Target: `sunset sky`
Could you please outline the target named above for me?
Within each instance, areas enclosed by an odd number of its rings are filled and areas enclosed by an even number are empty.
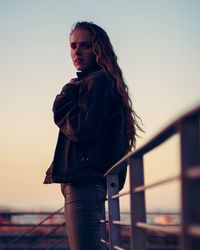
[[[1,114],[0,135],[1,139],[0,150],[1,155],[0,160],[1,173],[0,190],[0,208],[21,209],[25,210],[29,209],[36,210],[43,209],[50,210],[60,208],[63,204],[63,198],[57,184],[49,185],[43,185],[45,172],[52,160],[57,138],[58,130],[54,123],[51,108],[56,95],[61,89],[75,74],[69,53],[69,33],[74,22],[87,20],[98,24],[107,31],[118,57],[118,61],[130,90],[131,96],[136,113],[142,118],[145,132],[138,141],[137,147],[143,144],[178,116],[200,103],[199,81],[200,71],[199,65],[200,59],[200,0],[126,0],[122,1],[110,0],[93,1],[89,0],[82,1],[60,0],[0,0],[0,29],[1,33],[0,46],[1,53],[0,60],[0,106]],[[145,156],[145,179],[147,183],[177,174],[179,170],[179,137],[174,137],[160,148]],[[177,184],[172,184],[159,190],[153,189],[147,193],[147,209],[152,210],[177,210],[179,206],[178,197],[179,189]],[[128,209],[128,202],[126,197],[121,208]],[[128,189],[128,179],[125,188]]]

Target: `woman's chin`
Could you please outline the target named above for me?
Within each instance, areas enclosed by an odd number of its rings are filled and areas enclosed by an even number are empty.
[[[81,66],[77,66],[75,67],[77,71],[84,71],[85,69],[85,67]]]

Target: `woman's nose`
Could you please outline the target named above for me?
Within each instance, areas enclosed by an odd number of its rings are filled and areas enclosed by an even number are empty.
[[[76,55],[80,55],[81,54],[81,50],[80,46],[77,46],[75,53]]]

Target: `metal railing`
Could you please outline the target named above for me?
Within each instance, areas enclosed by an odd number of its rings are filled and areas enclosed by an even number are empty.
[[[63,250],[69,248],[65,227],[64,214],[62,208],[54,212],[25,212],[27,211],[19,212],[1,212],[0,215],[1,218],[7,218],[7,221],[1,222],[0,221],[0,249],[15,250],[35,249],[40,250],[46,249]],[[103,240],[104,239],[108,238],[108,229],[104,225],[108,224],[108,220],[102,217],[101,221],[102,225],[102,250],[109,248],[109,240]],[[125,242],[130,233],[130,223],[122,223],[120,224],[126,227],[125,234],[121,236],[123,237]],[[122,212],[121,215],[126,218],[129,218],[129,212]],[[148,216],[153,217],[159,213],[148,213]],[[150,239],[155,242],[156,238],[153,234]],[[173,241],[173,238],[168,238],[167,241]],[[159,242],[162,238],[158,237]],[[35,223],[36,221],[40,221],[39,223]],[[61,228],[60,232],[57,231]],[[106,217],[109,215],[106,213]],[[177,217],[177,214],[173,215]],[[125,248],[129,250],[129,247]],[[114,222],[115,224],[118,222]],[[168,214],[172,215],[171,213]]]
[[[120,219],[120,213],[119,198],[126,195],[130,195],[130,209],[131,213],[130,234],[130,241],[131,241],[129,249],[136,250],[147,250],[147,232],[152,232],[178,236],[180,239],[179,249],[184,250],[195,250],[200,249],[200,169],[200,105],[174,121],[143,146],[134,152],[129,153],[113,166],[111,168],[105,175],[107,179],[108,195],[108,202],[109,218],[108,222],[109,226],[109,242],[106,244],[109,245],[109,249],[124,249],[121,244],[120,227],[128,224]],[[148,189],[162,185],[176,180],[180,180],[181,190],[181,222],[180,226],[174,227],[170,227],[159,225],[151,225],[146,222],[145,191]],[[157,147],[176,134],[179,134],[180,138],[180,147],[181,169],[180,175],[155,182],[145,186],[144,179],[144,166],[143,159],[144,155]],[[119,187],[118,178],[118,174],[122,168],[122,163],[126,161],[128,163],[130,174],[130,186],[129,191],[118,193]]]
[[[17,230],[17,235],[9,233],[8,235],[3,234],[4,240],[8,241],[0,248],[5,250],[14,249],[26,250],[31,249],[44,249],[48,250],[53,249],[66,249],[67,245],[69,247],[67,240],[66,242],[67,236],[66,232],[59,234],[55,235],[56,231],[64,227],[65,229],[65,222],[63,217],[63,222],[59,223],[46,223],[54,217],[58,215],[63,215],[62,211],[64,207],[63,207],[52,213],[38,212],[18,212],[12,213],[9,212],[0,214],[6,216],[25,216],[29,215],[40,216],[48,215],[38,223],[34,224],[30,224],[8,223],[8,222],[0,224],[1,228],[4,227],[11,228],[15,227]],[[55,247],[64,241],[66,241],[62,248]],[[28,238],[35,238],[30,241],[26,242]],[[46,241],[50,239],[54,241],[50,243]],[[43,229],[41,233],[41,227],[47,229]],[[11,238],[11,240],[6,240],[6,238]],[[19,233],[19,229],[23,228]],[[46,228],[53,228],[54,229],[48,229]],[[25,229],[22,233],[20,232]],[[38,233],[39,230],[39,235]]]

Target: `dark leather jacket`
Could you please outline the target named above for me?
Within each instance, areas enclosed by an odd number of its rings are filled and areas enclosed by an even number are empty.
[[[105,180],[102,176],[110,167],[126,154],[125,145],[125,121],[122,100],[110,75],[102,70],[98,70],[91,73],[78,73],[78,78],[64,86],[60,94],[56,96],[53,107],[54,116],[54,120],[60,130],[52,164],[46,173],[46,177],[44,183],[51,183],[86,182],[90,181],[96,182],[101,181],[105,184]],[[120,189],[123,187],[127,170],[123,170],[120,174]]]

